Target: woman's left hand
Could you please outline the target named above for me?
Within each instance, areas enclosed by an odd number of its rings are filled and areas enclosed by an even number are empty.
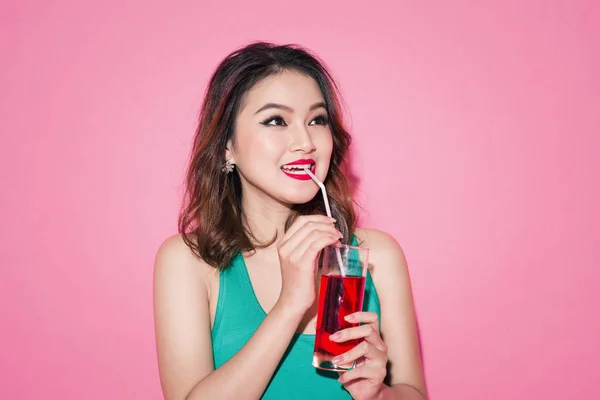
[[[384,386],[383,381],[387,373],[386,367],[387,363],[387,346],[381,337],[379,330],[378,315],[373,312],[357,312],[347,316],[346,321],[353,323],[363,323],[364,325],[341,330],[330,336],[330,340],[340,343],[353,339],[365,339],[356,346],[333,360],[336,364],[341,365],[351,364],[356,361],[355,368],[340,374],[339,380],[355,400],[366,400],[377,399]]]

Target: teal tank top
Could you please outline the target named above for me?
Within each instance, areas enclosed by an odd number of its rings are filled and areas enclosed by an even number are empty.
[[[215,318],[212,334],[212,344],[215,370],[224,364],[244,346],[262,322],[266,315],[255,294],[242,255],[238,254],[229,267],[220,273],[220,285]],[[311,363],[314,347],[315,335],[295,333],[279,365],[261,398],[266,399],[305,399],[309,398],[334,400],[339,399],[351,399],[350,395],[337,380],[339,376],[337,372],[325,371],[314,368]],[[380,318],[380,303],[370,273],[367,273],[363,311],[376,312]]]

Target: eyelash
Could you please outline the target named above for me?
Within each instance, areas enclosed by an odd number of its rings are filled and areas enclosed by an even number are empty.
[[[278,115],[274,115],[267,118],[260,123],[267,126],[273,126],[270,122],[277,122],[274,126],[283,126],[279,123],[282,122],[285,124],[285,122],[282,117]],[[310,122],[315,121],[319,121],[315,124],[317,125],[327,125],[329,124],[329,120],[327,116],[324,114],[322,114],[317,116]]]

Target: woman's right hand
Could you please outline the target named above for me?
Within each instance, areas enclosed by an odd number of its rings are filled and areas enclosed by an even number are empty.
[[[326,246],[332,245],[343,236],[334,226],[335,220],[326,216],[318,215],[299,216],[285,234],[277,247],[282,276],[282,287],[278,303],[290,310],[303,314],[313,303],[316,297],[316,261],[319,254]]]

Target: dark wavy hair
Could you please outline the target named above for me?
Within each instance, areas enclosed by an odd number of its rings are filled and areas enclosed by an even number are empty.
[[[242,191],[240,178],[236,169],[227,175],[222,171],[227,143],[235,135],[236,117],[245,95],[255,84],[268,77],[290,69],[311,77],[317,82],[324,97],[333,139],[333,149],[327,177],[324,182],[329,198],[332,215],[337,221],[337,227],[342,233],[346,242],[355,228],[356,218],[349,180],[345,176],[349,172],[346,159],[351,139],[343,124],[342,109],[337,85],[321,60],[299,45],[279,45],[263,42],[256,42],[239,49],[227,56],[218,66],[211,77],[201,109],[186,176],[184,201],[179,218],[178,229],[184,240],[196,256],[218,269],[225,269],[238,252],[249,251],[269,246],[276,240],[276,236],[269,243],[259,243],[245,224],[242,206]],[[320,192],[308,203],[295,205],[286,222],[286,231],[299,215],[316,214],[326,214]]]

